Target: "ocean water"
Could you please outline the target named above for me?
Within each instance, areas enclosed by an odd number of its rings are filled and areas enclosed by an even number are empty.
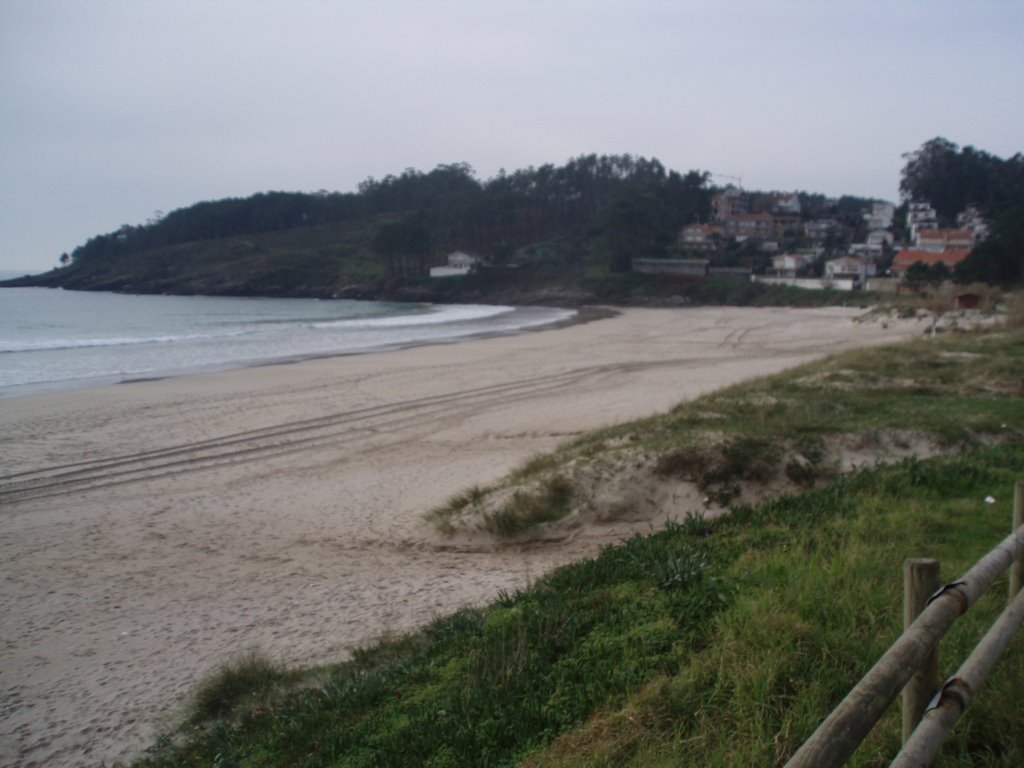
[[[477,335],[515,332],[572,318],[573,310],[476,305],[439,305],[337,300],[161,296],[142,296],[32,288],[0,289],[0,396],[200,371],[242,367],[262,363],[323,355],[346,354],[419,344],[448,342]]]

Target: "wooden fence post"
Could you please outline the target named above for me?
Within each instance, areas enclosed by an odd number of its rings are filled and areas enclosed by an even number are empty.
[[[996,578],[1007,571],[1015,560],[1024,556],[1024,529],[1018,528],[954,582],[949,583],[929,604],[909,629],[904,632],[850,691],[786,763],[786,768],[839,768],[844,765],[896,697],[926,660],[941,638],[958,618],[966,611],[989,589]]]
[[[936,645],[904,688],[902,695],[902,743],[905,744],[920,721],[927,705],[938,687],[938,650]],[[908,629],[924,609],[928,599],[940,586],[938,560],[926,558],[909,558],[904,563],[904,630]]]
[[[1012,530],[1016,531],[1024,522],[1024,482],[1018,480],[1015,484],[1014,506],[1013,511]],[[1024,558],[1019,558],[1011,565],[1009,581],[1009,598],[1011,602],[1021,588],[1024,581]]]

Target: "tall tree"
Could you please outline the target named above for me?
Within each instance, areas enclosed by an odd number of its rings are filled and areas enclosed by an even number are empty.
[[[387,275],[391,278],[427,274],[427,260],[431,246],[431,237],[425,226],[415,218],[401,221],[389,223],[380,227],[374,236],[371,247],[384,264]]]
[[[958,264],[954,271],[954,279],[959,283],[983,282],[1001,285],[1024,285],[1024,204],[1018,207],[1009,209],[996,219],[988,237],[973,249],[966,259]]]
[[[968,146],[961,149],[954,143],[940,137],[927,141],[919,150],[903,155],[906,161],[901,173],[900,190],[904,200],[927,200],[936,211],[942,223],[951,226],[957,214],[971,204],[978,206],[991,218],[996,218],[1004,209],[1020,204],[1024,197],[1024,156],[1019,153],[1006,160]]]

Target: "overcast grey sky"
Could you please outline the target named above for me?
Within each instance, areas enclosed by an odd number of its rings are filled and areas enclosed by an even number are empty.
[[[937,135],[1006,157],[1024,148],[1024,3],[1019,0],[320,0],[0,0],[0,269],[43,270],[88,237],[199,201],[271,190],[353,190],[362,179],[465,160],[486,180],[499,170],[564,162],[581,153],[629,153],[659,158],[669,168],[742,175],[745,187],[896,198],[901,155]]]

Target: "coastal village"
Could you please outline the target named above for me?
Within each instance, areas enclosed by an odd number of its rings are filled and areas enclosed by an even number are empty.
[[[812,289],[896,291],[919,290],[923,283],[944,281],[987,233],[986,223],[974,206],[958,215],[955,228],[941,228],[935,209],[926,201],[907,203],[899,207],[887,202],[874,202],[869,209],[838,216],[819,216],[806,212],[797,193],[749,194],[731,186],[713,198],[713,223],[688,225],[678,235],[681,248],[690,253],[706,253],[709,272],[716,255],[731,248],[770,256],[770,262],[762,274],[750,274],[753,281]],[[835,200],[827,207],[836,209]]]
[[[897,206],[888,202],[870,202],[870,206],[835,214],[841,202],[794,193],[747,192],[731,184],[712,197],[712,213],[710,222],[689,224],[679,231],[672,258],[633,258],[632,270],[641,273],[727,278],[816,290],[900,292],[918,293],[949,281],[955,269],[988,234],[988,224],[976,206],[969,206],[957,215],[954,227],[943,227],[933,206],[928,201],[913,201]],[[489,264],[488,258],[459,250],[448,254],[444,265],[431,268],[430,277],[456,277]]]

